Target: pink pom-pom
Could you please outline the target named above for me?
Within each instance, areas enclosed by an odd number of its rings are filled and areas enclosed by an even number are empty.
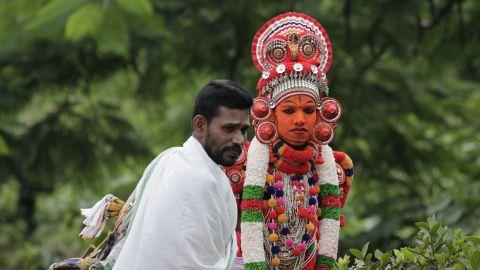
[[[282,198],[277,198],[277,205],[283,205],[284,203],[284,199]]]
[[[290,238],[287,238],[285,241],[286,246],[291,247],[293,246],[294,242],[295,241]]]
[[[299,244],[298,247],[301,251],[307,250],[306,249],[306,244],[307,243],[303,242]]]
[[[317,207],[313,206],[309,206],[307,210],[308,213],[316,213],[317,211]]]
[[[283,186],[283,182],[279,181],[277,181],[276,183],[275,181],[275,186],[278,190],[279,189],[283,188],[284,184]]]
[[[275,222],[271,222],[270,224],[269,222],[269,227],[271,230],[275,230],[277,228],[277,224]]]

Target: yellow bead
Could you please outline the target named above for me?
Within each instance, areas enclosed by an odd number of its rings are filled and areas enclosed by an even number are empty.
[[[283,214],[279,215],[277,219],[278,219],[279,222],[285,222],[287,218],[286,214]]]
[[[266,180],[267,183],[269,184],[273,184],[275,179],[273,175],[269,174],[268,173]]]
[[[271,235],[270,233],[269,240],[272,242],[274,242],[278,240],[279,236],[277,233],[272,233]]]
[[[306,227],[307,231],[311,232],[312,231],[315,229],[315,226],[311,223],[307,224]]]
[[[276,257],[272,259],[272,265],[275,266],[279,266],[281,262],[279,258],[277,257]]]
[[[320,217],[322,213],[322,209],[319,207],[317,210],[317,216],[319,216]]]
[[[320,193],[321,187],[320,189],[320,185],[317,184],[315,187],[317,191],[317,194]]]
[[[268,200],[267,205],[271,208],[275,207],[277,203],[275,199],[272,198]]]

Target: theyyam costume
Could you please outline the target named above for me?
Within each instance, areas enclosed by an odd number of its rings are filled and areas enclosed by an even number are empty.
[[[326,75],[332,60],[332,46],[324,28],[314,19],[302,13],[289,12],[273,18],[260,28],[254,37],[251,52],[256,67],[262,74],[257,86],[258,93],[251,110],[255,136],[249,145],[241,205],[241,248],[245,270],[268,269],[331,269],[337,256],[339,233],[343,220],[340,214],[353,179],[353,168],[351,159],[345,153],[332,151],[328,144],[332,141],[337,120],[341,114],[340,102],[328,96],[328,84]]]

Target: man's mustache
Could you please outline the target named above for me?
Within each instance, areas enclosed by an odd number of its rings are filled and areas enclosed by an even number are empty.
[[[242,150],[242,147],[238,144],[233,144],[235,145],[225,147],[222,152],[224,152],[228,151],[235,152],[239,154],[241,154]]]

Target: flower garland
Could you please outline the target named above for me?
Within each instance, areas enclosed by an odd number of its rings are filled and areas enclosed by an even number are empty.
[[[243,193],[241,209],[241,234],[242,252],[245,270],[267,270],[267,265],[265,259],[265,252],[263,246],[263,217],[262,210],[265,180],[267,173],[270,154],[269,145],[260,143],[255,136],[252,141],[248,152],[246,178]]]
[[[335,263],[337,256],[338,244],[340,225],[340,214],[339,183],[333,151],[328,145],[322,145],[322,155],[325,162],[319,166],[318,170],[320,189],[318,197],[322,202],[322,210],[320,218],[320,232],[319,247],[316,266],[318,270],[332,269]]]
[[[267,202],[268,207],[274,210],[268,213],[267,219],[284,222],[287,217],[284,213],[283,186],[281,174],[273,174],[272,168],[268,168],[269,162],[275,162],[276,168],[284,172],[290,170],[305,174],[305,168],[293,165],[298,165],[307,162],[310,168],[314,170],[309,180],[309,189],[298,193],[296,198],[308,192],[310,196],[308,201],[309,207],[302,209],[299,202],[298,214],[300,218],[306,218],[305,232],[300,243],[292,243],[292,239],[286,238],[285,245],[291,247],[293,255],[299,256],[308,248],[311,252],[316,250],[316,245],[310,245],[311,240],[318,239],[318,251],[316,263],[317,269],[328,269],[332,267],[336,258],[339,228],[340,203],[336,167],[331,148],[323,145],[321,149],[322,156],[315,162],[321,165],[315,168],[313,160],[314,147],[309,148],[300,155],[291,149],[277,144],[272,149],[282,154],[282,159],[271,159],[269,146],[261,143],[254,137],[251,144],[248,155],[246,177],[243,195],[241,222],[242,233],[241,237],[244,265],[246,270],[268,269],[268,265],[280,265],[280,259],[274,256],[267,262],[264,246],[264,219],[262,210],[265,187],[267,183],[267,195],[270,191],[271,198]],[[281,234],[285,238],[289,233],[288,228],[283,227],[277,231],[277,222],[270,222],[267,226],[271,232],[265,241],[276,242]],[[280,248],[273,243],[268,253],[278,254]],[[298,179],[291,179],[292,183],[297,182],[294,186],[301,190],[303,186],[298,184]],[[282,163],[290,166],[282,167]],[[313,196],[317,194],[317,200]],[[272,189],[275,193],[273,197]],[[270,170],[270,174],[266,173]]]

